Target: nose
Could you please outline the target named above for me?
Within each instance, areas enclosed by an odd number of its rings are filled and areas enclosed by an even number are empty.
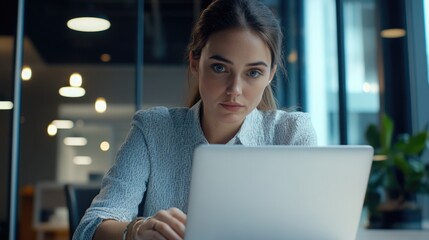
[[[226,94],[230,96],[234,96],[234,97],[238,96],[242,94],[242,81],[239,75],[232,75],[228,81],[228,84]]]

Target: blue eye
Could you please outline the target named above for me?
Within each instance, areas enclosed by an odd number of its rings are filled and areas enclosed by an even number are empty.
[[[248,76],[250,76],[252,78],[256,78],[262,75],[259,71],[253,70],[252,70],[248,72]]]
[[[216,73],[221,73],[226,71],[225,67],[223,65],[219,64],[214,64],[213,63],[212,68]]]

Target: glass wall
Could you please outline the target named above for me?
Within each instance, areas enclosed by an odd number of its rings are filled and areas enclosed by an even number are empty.
[[[68,2],[66,7],[54,1],[45,0],[43,1],[26,1],[24,53],[24,69],[31,69],[31,77],[24,81],[22,86],[21,175],[20,183],[33,185],[40,181],[81,182],[88,182],[91,176],[103,173],[111,165],[113,154],[123,140],[134,109],[134,89],[136,22],[136,1],[97,3],[88,1]],[[101,16],[112,24],[107,30],[91,32],[71,29],[69,20],[85,16]],[[106,105],[106,109],[95,109],[96,100],[102,100]],[[104,140],[111,146],[106,152],[99,147]],[[70,143],[70,137],[83,139],[82,143]],[[66,121],[64,126],[61,121]],[[82,91],[81,97],[78,91]],[[76,159],[88,159],[80,161]]]
[[[87,183],[99,180],[113,163],[115,154],[126,136],[135,107],[134,87],[135,79],[137,12],[136,1],[61,1],[43,0],[41,1],[26,1],[23,71],[32,72],[23,78],[22,89],[21,137],[20,166],[20,195],[21,203],[19,236],[25,236],[35,230],[40,239],[53,235],[57,239],[63,235],[67,236],[67,212],[64,199],[63,183]],[[80,17],[95,17],[107,24],[105,29],[81,29],[90,23],[73,25],[71,20]],[[24,211],[25,205],[33,203],[34,208],[31,212]]]
[[[129,130],[132,116],[136,109],[136,93],[142,94],[142,108],[148,108],[156,105],[171,106],[184,106],[186,101],[187,78],[184,54],[194,19],[205,1],[144,1],[143,41],[137,42],[137,0],[125,1],[64,1],[60,3],[52,0],[30,1],[25,4],[25,29],[22,88],[22,102],[19,195],[20,203],[18,235],[23,239],[47,239],[64,239],[67,235],[67,215],[62,187],[66,183],[87,183],[99,181],[113,163],[117,152]],[[12,110],[0,110],[1,136],[1,171],[2,185],[1,220],[0,231],[6,233],[8,197],[3,195],[8,189],[9,133]],[[6,99],[12,98],[13,36],[3,36],[3,31],[0,37],[1,74],[0,97]],[[81,17],[94,17],[109,21],[105,30],[95,31],[78,29],[68,21]],[[142,89],[136,89],[136,67],[138,43],[144,54],[143,77]]]
[[[335,1],[331,0],[320,1],[316,0],[306,0],[304,9],[305,47],[305,55],[306,63],[305,67],[307,104],[308,110],[311,114],[318,136],[319,144],[323,145],[332,144],[339,144],[339,87],[337,41],[337,27]],[[365,130],[369,123],[377,122],[379,107],[377,59],[377,41],[375,15],[375,0],[362,1],[356,0],[345,0],[342,5],[344,28],[341,32],[344,37],[345,69],[347,124],[347,144],[365,144],[364,136]]]
[[[307,98],[307,108],[312,117],[314,126],[318,135],[318,145],[339,144],[339,135],[338,120],[339,116],[338,103],[338,71],[337,42],[335,0],[306,0],[304,7],[304,26],[305,32],[304,37],[306,66],[305,64],[305,76],[306,86],[305,90]]]
[[[9,198],[10,198],[9,191],[9,168],[10,170],[9,161],[10,157],[11,141],[10,137],[12,132],[11,127],[13,111],[12,100],[13,102],[13,86],[14,56],[14,48],[17,14],[17,4],[14,0],[4,3],[0,9],[0,239],[6,239],[8,238]]]
[[[428,61],[427,59],[428,67],[429,70],[429,0],[424,0],[424,9],[425,27],[426,45],[426,50]],[[429,77],[428,78],[428,84],[429,82]],[[427,75],[429,76],[429,74]]]
[[[375,0],[344,0],[343,5],[345,49],[345,62],[347,102],[347,133],[348,137],[347,144],[367,144],[365,137],[365,131],[368,125],[372,123],[378,123],[378,117],[380,108],[379,97],[378,63],[377,60],[377,38],[378,40],[376,17],[376,5]]]

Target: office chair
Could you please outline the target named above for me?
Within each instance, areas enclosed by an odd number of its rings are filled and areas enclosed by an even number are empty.
[[[85,212],[89,207],[93,199],[99,192],[100,188],[99,184],[66,184],[65,187],[65,192],[67,205],[69,212],[69,231],[70,239],[72,239],[73,234]]]
[[[65,184],[65,192],[67,205],[69,212],[69,232],[70,240],[72,240],[73,235],[79,223],[85,212],[89,207],[93,199],[99,192],[100,188],[100,184]],[[138,207],[138,216],[142,216],[145,199],[144,197],[142,201]]]

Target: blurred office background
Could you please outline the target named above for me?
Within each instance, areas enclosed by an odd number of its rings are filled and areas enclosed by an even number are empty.
[[[185,51],[192,25],[202,9],[209,4],[210,0],[158,0],[144,1],[143,7],[139,7],[140,0],[28,0],[24,2],[23,29],[19,28],[18,1],[4,0],[0,6],[0,239],[7,239],[10,211],[12,142],[13,110],[20,109],[17,195],[18,205],[17,219],[20,236],[36,236],[43,239],[45,233],[51,231],[47,238],[66,232],[66,224],[60,224],[66,214],[62,208],[41,213],[42,217],[33,217],[37,186],[45,186],[47,190],[68,182],[86,183],[98,181],[113,163],[117,151],[128,132],[132,115],[138,109],[159,105],[168,106],[185,106],[188,86]],[[429,121],[428,59],[429,19],[429,0],[265,0],[281,20],[285,36],[284,56],[287,67],[287,78],[275,79],[275,92],[281,108],[293,107],[311,114],[320,145],[341,144],[366,144],[364,133],[370,123],[378,124],[381,112],[387,112],[396,122],[396,133],[420,131]],[[70,29],[66,24],[70,19],[85,16],[104,18],[111,23],[108,29],[96,32],[83,32]],[[20,96],[14,96],[14,71],[21,70]],[[85,95],[70,97],[60,95],[59,90],[66,86],[77,94],[84,89]],[[35,223],[58,222],[57,228],[35,228]],[[16,58],[22,45],[22,66]],[[13,105],[15,97],[21,98],[19,106]],[[24,43],[16,41],[21,33]]]

